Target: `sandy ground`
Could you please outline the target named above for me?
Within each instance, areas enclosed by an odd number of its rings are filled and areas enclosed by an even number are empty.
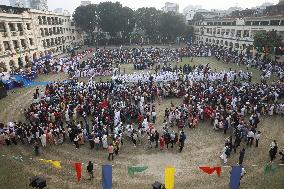
[[[187,139],[183,153],[178,153],[177,147],[162,151],[155,149],[146,149],[144,143],[134,148],[130,141],[126,141],[119,154],[112,162],[107,161],[107,152],[103,150],[98,151],[89,149],[89,144],[86,144],[77,150],[68,141],[61,146],[49,146],[44,149],[40,158],[58,160],[62,161],[63,169],[56,169],[48,165],[41,163],[33,154],[31,147],[20,145],[7,147],[5,146],[0,146],[0,189],[5,189],[28,188],[28,180],[31,176],[38,175],[47,178],[48,188],[53,189],[101,188],[101,165],[106,164],[113,164],[113,189],[142,189],[151,188],[151,184],[157,181],[164,182],[164,169],[167,165],[176,167],[175,180],[175,189],[222,189],[228,188],[230,167],[222,167],[222,174],[220,178],[215,175],[207,175],[199,170],[197,166],[212,166],[220,164],[219,156],[224,143],[224,139],[230,135],[225,135],[220,131],[214,131],[208,122],[202,122],[197,129],[184,129],[187,135]],[[265,189],[280,189],[284,188],[284,166],[280,166],[277,172],[266,175],[263,174],[264,165],[269,161],[268,152],[269,146],[272,140],[276,139],[281,150],[284,146],[284,117],[277,116],[271,117],[265,116],[261,118],[259,129],[262,133],[259,148],[251,147],[247,147],[244,163],[247,172],[246,176],[242,179],[240,188]],[[30,104],[32,100],[32,94],[36,88],[24,88],[10,91],[7,98],[0,100],[0,120],[4,122],[23,118],[22,114],[22,110]],[[171,102],[178,106],[181,102],[180,99],[168,99],[162,101],[161,105],[156,104],[158,116],[156,127],[161,128],[163,114],[166,107],[170,107]],[[236,65],[217,63],[213,58],[196,58],[193,64],[209,64],[218,70],[228,69]],[[145,172],[136,174],[132,179],[127,173],[127,166],[140,165],[149,167]],[[86,165],[89,160],[95,162],[95,179],[92,181],[87,180]],[[76,180],[76,174],[72,164],[75,162],[83,162],[83,176],[80,184]],[[41,76],[37,80],[44,81],[52,81],[63,80],[68,77],[62,73],[57,75]],[[235,165],[238,161],[238,151],[237,154],[232,154],[228,161],[228,165]],[[13,159],[13,155],[22,155],[24,161],[20,162]],[[131,65],[125,65],[129,73],[133,72]],[[252,70],[254,75],[260,74],[256,71]],[[280,163],[278,155],[276,163]],[[254,167],[251,165],[258,165]]]

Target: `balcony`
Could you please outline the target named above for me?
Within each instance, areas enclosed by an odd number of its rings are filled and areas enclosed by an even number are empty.
[[[11,32],[12,37],[13,36],[17,36],[17,32],[16,31],[12,31],[14,32]]]
[[[3,38],[8,37],[8,33],[6,32],[0,32],[2,33],[2,37],[5,37]]]

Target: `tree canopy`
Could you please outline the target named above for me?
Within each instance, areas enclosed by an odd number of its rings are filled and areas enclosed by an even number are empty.
[[[281,46],[281,36],[279,36],[275,30],[273,30],[268,32],[264,31],[257,32],[254,36],[254,46],[259,47],[266,47],[268,48],[273,47],[277,47]]]
[[[182,15],[178,14],[170,13],[165,13],[161,11],[154,8],[140,8],[135,11],[128,7],[124,7],[118,2],[103,2],[95,5],[91,4],[91,5],[77,7],[73,15],[76,25],[80,27],[84,31],[90,34],[90,33],[95,31],[95,28],[99,28],[100,31],[107,32],[111,37],[115,38],[119,38],[128,39],[131,35],[134,29],[138,31],[143,31],[143,35],[147,38],[152,42],[156,42],[161,41],[165,42],[174,41],[178,37],[186,37],[188,28],[185,24],[185,20]]]

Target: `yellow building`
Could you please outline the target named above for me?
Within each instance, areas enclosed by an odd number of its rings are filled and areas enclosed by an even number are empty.
[[[70,15],[59,14],[51,12],[47,12],[31,9],[10,7],[8,6],[0,6],[0,68],[7,70],[11,70],[12,67],[16,67],[23,66],[34,59],[44,56],[51,53],[55,55],[61,54],[68,51],[66,50],[71,47],[82,44],[82,38],[80,33],[75,27],[74,22],[71,20]]]

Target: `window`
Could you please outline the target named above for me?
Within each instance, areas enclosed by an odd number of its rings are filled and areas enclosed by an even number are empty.
[[[29,42],[32,47],[34,44],[34,42],[32,38],[29,38]]]
[[[253,20],[252,25],[257,26],[255,25],[259,25],[260,22],[258,21],[254,21]]]
[[[280,20],[271,20],[270,23],[270,25],[277,26],[279,25]]]
[[[245,21],[245,25],[251,25],[251,21]]]
[[[4,22],[0,22],[0,32],[6,32],[5,26]]]
[[[21,40],[21,45],[25,50],[26,48],[26,46],[25,39],[21,39],[20,42]]]
[[[260,25],[267,25],[265,26],[269,25],[269,21],[262,21],[261,20]]]
[[[31,24],[30,23],[26,23],[27,30],[31,30]]]
[[[41,16],[38,16],[39,24],[40,25],[42,25],[42,20]]]
[[[19,48],[19,45],[17,40],[13,40],[13,44],[15,49]]]
[[[18,31],[23,31],[23,28],[21,23],[17,23]]]
[[[10,31],[15,31],[15,29],[14,24],[10,23],[9,24]]]
[[[7,50],[11,50],[10,46],[8,41],[4,41],[3,43],[4,45],[4,49]]]

